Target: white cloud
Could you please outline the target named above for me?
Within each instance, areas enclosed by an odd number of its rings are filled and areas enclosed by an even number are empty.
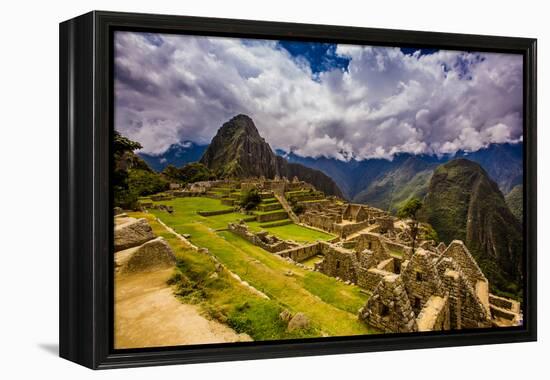
[[[159,154],[174,143],[187,140],[207,144],[220,126],[236,114],[245,113],[252,117],[261,134],[272,147],[290,150],[305,156],[325,156],[345,160],[352,155],[359,159],[374,157],[390,157],[398,152],[421,153],[451,153],[460,149],[473,151],[492,143],[521,140],[522,136],[522,58],[515,55],[442,51],[428,55],[406,55],[396,48],[338,45],[335,54],[350,58],[348,71],[334,70],[313,75],[307,61],[295,58],[271,41],[165,35],[153,44],[144,35],[137,33],[117,32],[115,41],[116,65],[117,70],[115,83],[116,103],[115,128],[128,136],[141,142],[146,152]]]

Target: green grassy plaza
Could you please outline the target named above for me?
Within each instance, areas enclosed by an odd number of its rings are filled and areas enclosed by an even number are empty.
[[[234,213],[205,217],[198,215],[196,211],[213,211],[227,208],[217,199],[198,197],[188,197],[158,202],[174,207],[172,215],[163,210],[151,209],[149,213],[131,213],[132,216],[147,218],[158,235],[165,237],[176,253],[178,264],[175,280],[175,292],[185,301],[199,304],[208,316],[227,324],[238,332],[246,333],[256,340],[367,334],[375,332],[357,319],[357,310],[366,303],[368,296],[356,286],[344,284],[326,275],[301,268],[274,255],[225,230],[229,222],[237,222],[249,215]],[[247,222],[252,230],[266,230],[282,239],[291,239],[302,243],[333,239],[332,235],[294,224],[261,229],[258,222]],[[284,308],[294,313],[301,312],[307,315],[311,322],[311,328],[290,333],[286,331],[286,326],[279,318],[279,314]],[[212,276],[215,264],[210,254],[228,269],[255,288],[267,295],[269,299],[259,297],[225,272],[218,276]],[[201,253],[191,249],[156,221],[155,217],[181,234],[190,234],[193,245],[208,249],[209,254]]]

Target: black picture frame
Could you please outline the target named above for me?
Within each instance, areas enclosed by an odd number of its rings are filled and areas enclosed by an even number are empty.
[[[537,336],[536,249],[537,192],[536,169],[536,39],[378,29],[257,21],[94,11],[60,23],[60,265],[60,356],[93,369],[207,362],[391,350],[535,341]],[[110,183],[112,125],[113,121],[112,39],[114,30],[149,31],[217,36],[338,42],[360,44],[424,48],[435,47],[456,50],[516,53],[523,55],[524,69],[524,240],[525,263],[524,325],[516,328],[396,334],[283,341],[249,342],[117,351],[112,348],[113,284],[112,241],[113,220]]]

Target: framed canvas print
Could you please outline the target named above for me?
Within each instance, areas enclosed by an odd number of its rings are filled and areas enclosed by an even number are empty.
[[[60,356],[92,368],[106,368],[529,341],[536,338],[536,39],[467,35],[94,11],[60,24]]]

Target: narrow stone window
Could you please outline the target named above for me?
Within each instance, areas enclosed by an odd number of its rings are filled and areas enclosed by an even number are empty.
[[[383,304],[380,304],[380,315],[381,317],[385,317],[388,316],[390,311],[388,306]]]
[[[416,273],[416,281],[423,281],[423,276],[422,272],[418,271]]]
[[[401,262],[398,260],[394,260],[394,271],[396,274],[400,274],[401,272]]]
[[[421,306],[421,299],[419,297],[415,297],[414,300],[413,309],[417,311],[420,310]]]
[[[340,262],[338,259],[336,262],[336,269],[339,269],[340,267]]]
[[[369,241],[368,244],[368,249],[371,250],[372,248],[372,242]]]

